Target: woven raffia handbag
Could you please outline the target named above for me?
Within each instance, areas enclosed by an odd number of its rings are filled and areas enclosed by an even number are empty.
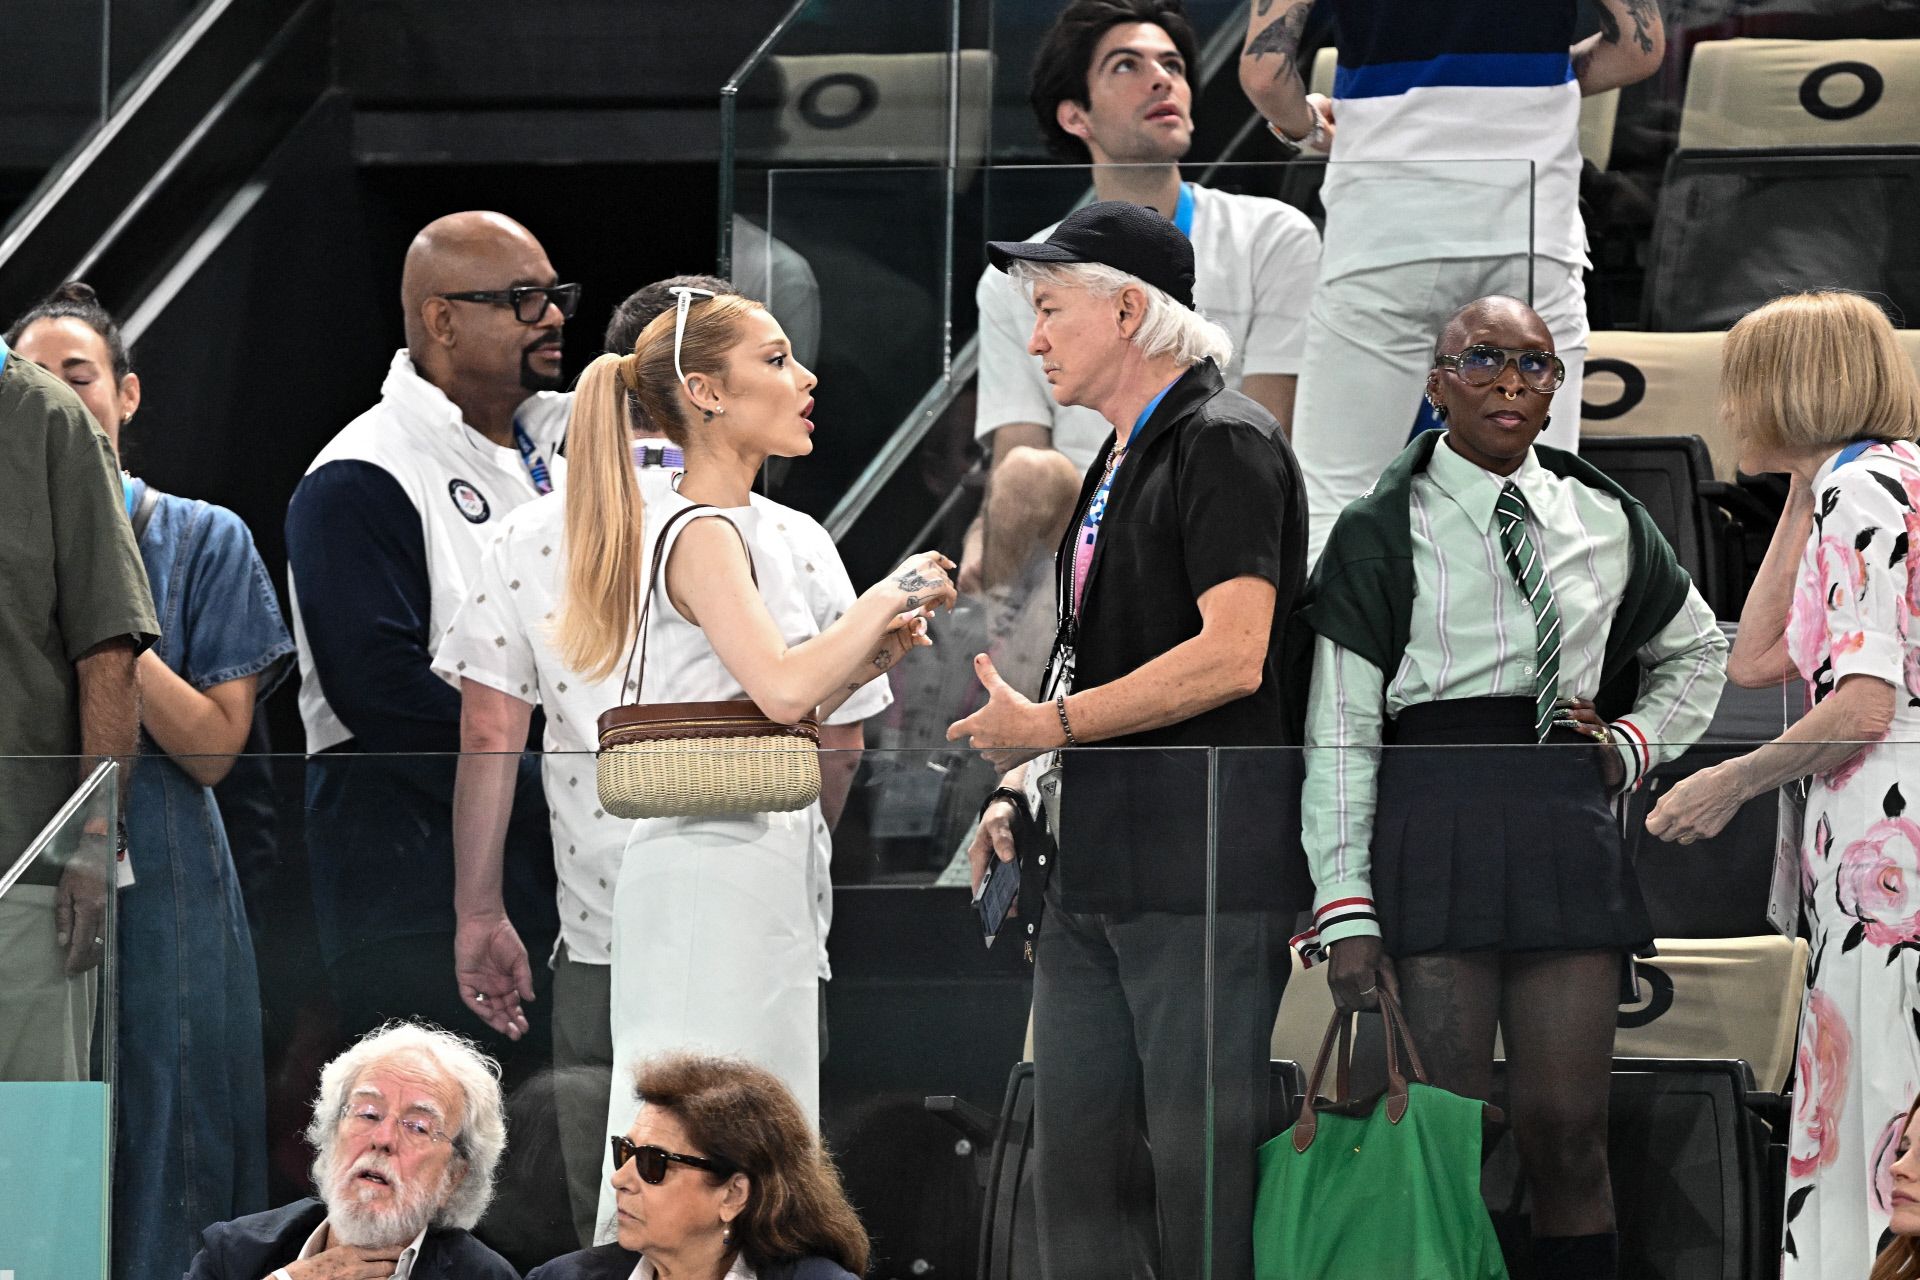
[[[812,716],[790,725],[767,718],[751,700],[623,704],[598,717],[597,791],[604,810],[626,819],[723,815],[801,810],[820,797],[819,726]],[[644,690],[648,621],[665,557],[655,551],[634,644],[619,688],[626,689],[637,651],[639,674],[636,690]],[[674,514],[663,528],[656,548],[664,548],[676,522],[711,505],[697,504]]]

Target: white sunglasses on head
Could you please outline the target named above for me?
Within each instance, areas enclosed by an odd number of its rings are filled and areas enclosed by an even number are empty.
[[[688,380],[681,367],[681,353],[685,326],[692,299],[696,295],[711,299],[719,296],[712,291],[689,286],[674,286],[667,291],[676,297],[676,310],[673,357],[676,374],[684,389]]]

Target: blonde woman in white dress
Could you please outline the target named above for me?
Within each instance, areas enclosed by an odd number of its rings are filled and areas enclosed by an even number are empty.
[[[952,562],[932,551],[912,556],[824,631],[817,627],[777,530],[748,504],[752,485],[767,457],[799,457],[811,452],[814,375],[797,361],[779,325],[757,301],[689,292],[643,331],[632,354],[595,359],[580,380],[570,425],[566,579],[555,635],[568,666],[602,680],[628,659],[653,556],[664,566],[647,623],[645,680],[636,670],[623,696],[640,703],[751,699],[768,717],[787,723],[827,712],[928,639],[927,617],[953,601]],[[638,1062],[664,1052],[690,1050],[739,1056],[776,1072],[817,1124],[819,1083],[816,895],[831,892],[809,849],[818,806],[796,812],[643,820],[635,824],[615,888],[610,997],[616,1081],[631,1079]],[[631,460],[625,396],[631,391],[648,419],[685,451],[685,474],[668,499],[643,503]],[[634,1107],[625,1089],[609,1101],[609,1132],[625,1132]],[[707,509],[677,521],[673,516],[698,503]],[[602,1231],[611,1207],[603,1195]]]

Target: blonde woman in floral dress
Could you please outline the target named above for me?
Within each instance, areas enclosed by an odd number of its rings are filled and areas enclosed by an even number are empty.
[[[1742,615],[1727,674],[1742,686],[1763,688],[1799,675],[1810,693],[1808,714],[1775,742],[1681,782],[1647,819],[1652,834],[1682,843],[1717,833],[1742,804],[1795,777],[1813,778],[1801,843],[1803,899],[1813,956],[1799,1039],[1790,1148],[1784,1276],[1856,1279],[1867,1274],[1889,1225],[1892,1163],[1907,1110],[1920,1084],[1920,633],[1920,421],[1920,387],[1886,317],[1869,301],[1843,292],[1787,296],[1749,314],[1729,333],[1723,356],[1721,410],[1742,440],[1741,470],[1789,474],[1791,494]]]

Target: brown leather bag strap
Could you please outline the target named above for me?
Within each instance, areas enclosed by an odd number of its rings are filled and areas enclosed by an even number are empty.
[[[657,544],[642,605],[636,636],[623,672],[620,688],[624,695],[628,675],[632,673],[636,651],[639,659],[639,675],[633,691],[637,703],[644,685],[647,627],[651,607],[667,555],[662,554],[673,526],[684,517],[701,510],[720,510],[711,504],[695,503],[673,514],[662,528]],[[750,576],[757,588],[757,573],[751,548],[741,530],[729,520],[728,524],[736,534],[748,559]]]
[[[634,685],[633,699],[638,703],[644,682],[647,628],[652,603],[661,573],[664,556],[658,553],[665,548],[668,536],[676,522],[693,512],[710,508],[711,504],[693,504],[672,515],[663,527],[657,541],[640,612],[637,629],[627,662],[623,668],[620,689],[624,697],[637,653],[640,667],[639,681]]]
[[[1302,1153],[1312,1144],[1317,1128],[1317,1115],[1315,1105],[1330,1057],[1335,1051],[1337,1043],[1339,1057],[1343,1060],[1337,1069],[1339,1084],[1336,1089],[1344,1094],[1347,1067],[1344,1060],[1350,1056],[1350,1039],[1351,1017],[1336,1010],[1330,1021],[1299,1107],[1292,1133],[1291,1141],[1296,1152]]]

